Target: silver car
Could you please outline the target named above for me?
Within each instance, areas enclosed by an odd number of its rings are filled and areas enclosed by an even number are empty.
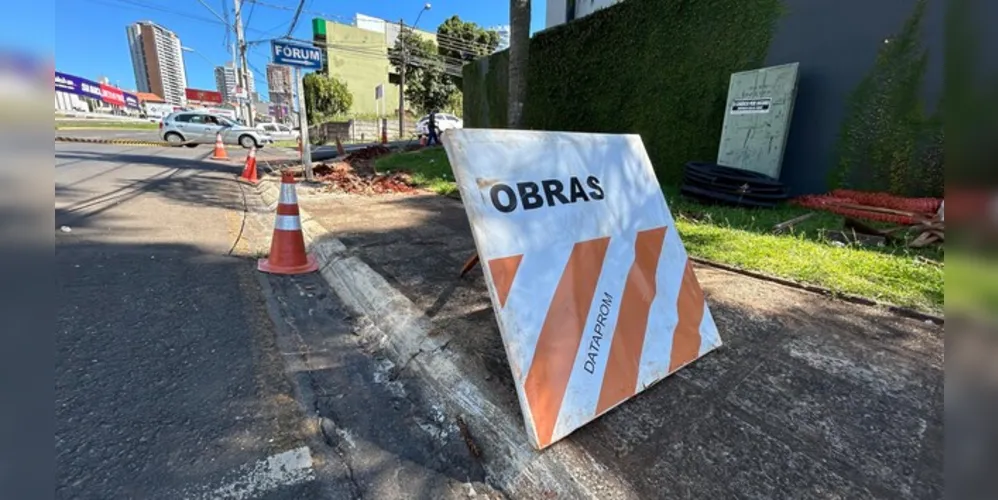
[[[224,144],[238,144],[247,149],[253,147],[260,148],[273,141],[272,137],[257,129],[244,126],[230,120],[225,117],[210,113],[194,111],[183,111],[172,113],[164,118],[159,125],[161,138],[172,145],[194,147],[199,144],[214,144],[216,140],[216,135],[220,134]]]

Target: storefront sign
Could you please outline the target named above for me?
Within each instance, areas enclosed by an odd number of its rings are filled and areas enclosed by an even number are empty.
[[[102,92],[99,84],[95,82],[75,76],[57,72],[55,74],[55,90],[95,99],[102,100]]]
[[[100,88],[102,95],[102,100],[106,103],[118,106],[125,106],[124,96],[121,90],[111,86],[103,84],[100,84]]]
[[[59,72],[55,72],[54,83],[54,89],[59,92],[64,92],[77,95],[82,97],[96,99],[111,105],[122,106],[139,109],[140,105],[137,96],[123,91],[113,86],[101,84],[90,80]]]
[[[216,91],[204,90],[189,88],[185,89],[186,100],[190,101],[194,101],[202,103],[210,103],[219,104],[223,103],[223,97],[221,93]]]

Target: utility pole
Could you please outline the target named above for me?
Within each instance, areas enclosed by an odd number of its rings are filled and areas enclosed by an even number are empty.
[[[255,126],[253,114],[253,104],[250,98],[248,86],[248,79],[247,70],[248,66],[246,56],[247,46],[244,37],[241,15],[241,0],[234,0],[235,14],[235,30],[239,52],[239,64],[236,69],[238,74],[237,81],[241,89],[247,94],[246,105],[246,124],[251,127]]]
[[[400,19],[399,26],[400,26],[399,37],[402,52],[400,70],[399,101],[399,140],[405,139],[404,127],[405,105],[405,99],[404,94],[406,74],[406,50],[404,32],[404,19]]]
[[[302,71],[301,68],[295,67],[295,77],[298,94],[299,115],[300,135],[302,147],[302,161],[306,180],[310,182],[314,181],[314,176],[309,143],[309,131]]]

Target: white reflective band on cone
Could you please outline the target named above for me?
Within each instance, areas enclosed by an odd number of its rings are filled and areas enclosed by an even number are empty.
[[[295,186],[294,184],[281,183],[279,203],[289,205],[298,203]]]
[[[298,215],[276,215],[275,229],[289,231],[301,230],[300,219]]]

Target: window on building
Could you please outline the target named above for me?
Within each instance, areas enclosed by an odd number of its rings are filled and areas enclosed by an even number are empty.
[[[566,22],[574,20],[576,16],[576,0],[566,0]]]

